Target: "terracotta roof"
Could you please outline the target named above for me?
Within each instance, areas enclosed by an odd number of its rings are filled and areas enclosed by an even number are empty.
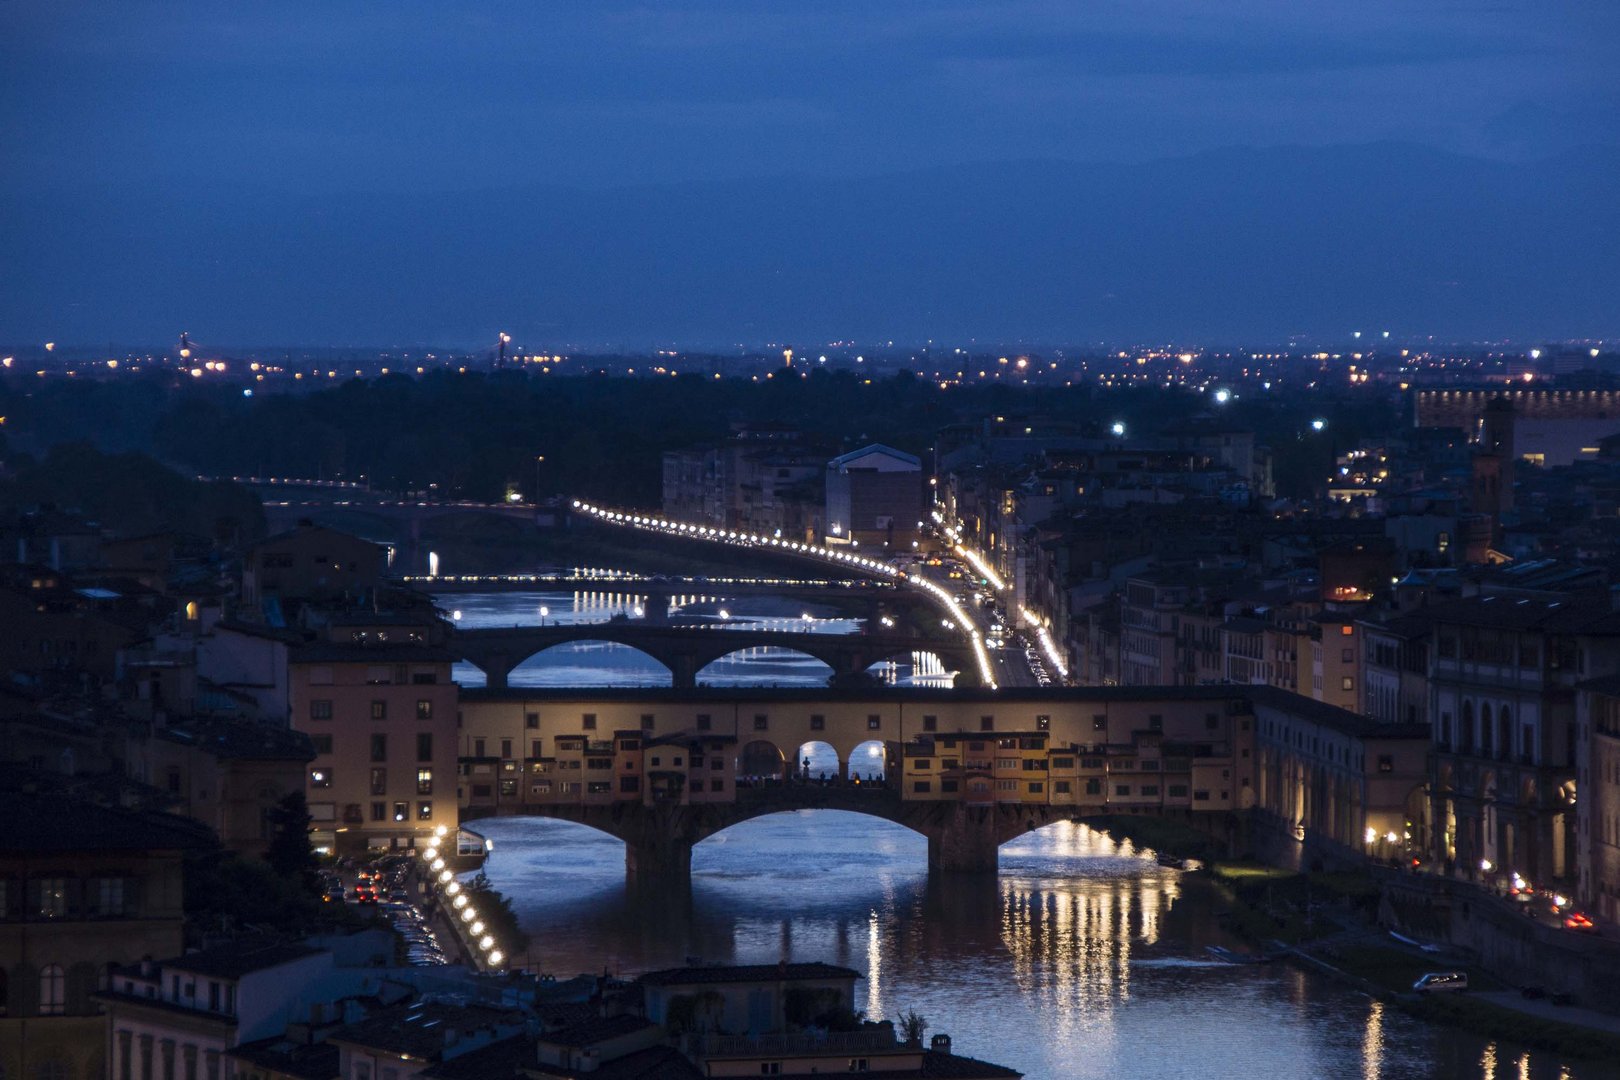
[[[586,1048],[604,1041],[617,1038],[656,1026],[644,1017],[625,1014],[606,1017],[592,1017],[571,1025],[542,1033],[537,1041],[556,1046],[575,1048]]]
[[[470,1032],[489,1027],[516,1025],[521,1028],[524,1014],[480,1006],[462,1006],[428,1002],[420,1002],[409,1005],[385,1010],[339,1029],[328,1036],[332,1040],[438,1062],[443,1057],[447,1031]]]
[[[0,835],[0,853],[57,853],[103,851],[131,851],[152,852],[208,849],[217,846],[217,840],[206,827],[192,820],[166,814],[130,811],[94,805],[72,796],[56,793],[0,792],[0,817],[8,826]]]
[[[305,1080],[337,1080],[340,1076],[339,1049],[334,1045],[322,1042],[311,1044],[292,1042],[281,1035],[240,1045],[225,1052],[228,1056],[267,1070]]]
[[[162,968],[218,978],[235,979],[319,954],[322,950],[302,944],[256,937],[238,940],[157,962]]]
[[[643,984],[663,986],[742,982],[770,982],[817,979],[862,978],[861,973],[852,969],[817,962],[770,965],[731,965],[697,966],[667,969],[646,973],[639,979]]]

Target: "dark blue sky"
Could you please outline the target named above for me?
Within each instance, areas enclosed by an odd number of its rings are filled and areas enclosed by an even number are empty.
[[[791,318],[788,308],[728,312],[704,291],[705,322],[667,327],[631,305],[571,321],[555,281],[536,276],[530,314],[524,290],[501,298],[502,310],[435,327],[415,317],[435,253],[401,240],[376,289],[346,283],[353,326],[290,317],[296,307],[275,287],[185,318],[183,255],[154,248],[133,281],[75,274],[72,261],[98,258],[96,219],[107,244],[123,244],[159,202],[177,228],[224,234],[288,211],[278,199],[374,192],[407,198],[465,191],[460,210],[511,209],[482,190],[693,186],[723,200],[731,180],[762,191],[778,176],[813,185],[990,163],[1150,163],[1242,147],[1257,171],[1271,168],[1277,147],[1327,152],[1367,146],[1368,183],[1409,183],[1383,174],[1386,143],[1518,165],[1620,144],[1620,5],[1602,0],[1478,0],[1004,2],[991,0],[650,3],[348,3],[88,2],[0,4],[0,124],[6,152],[0,191],[13,231],[6,276],[27,275],[24,300],[0,301],[0,340],[77,330],[91,340],[151,335],[173,318],[235,340],[280,333],[288,340],[452,339],[497,325],[568,326],[583,339],[760,337],[772,324],[795,333],[928,335],[929,319],[901,289],[886,317]],[[1106,325],[1046,312],[1027,336],[1084,338],[1090,333],[1286,333],[1315,330],[1252,299],[1223,323],[1178,319],[1164,296]],[[342,220],[319,214],[285,222],[342,251],[370,252]],[[1546,252],[1592,274],[1614,273],[1612,252]],[[1493,326],[1491,332],[1579,332],[1583,310],[1536,325]],[[992,294],[982,320],[960,318],[952,329],[1006,333]],[[1212,193],[1212,215],[1265,213],[1232,203],[1242,187]],[[1350,271],[1366,277],[1387,254],[1369,250]],[[422,258],[421,274],[402,276],[398,255]],[[1075,207],[1033,207],[1033,217],[1074,214]],[[643,273],[645,260],[626,250],[625,273]],[[724,279],[699,273],[703,290],[726,289]],[[715,258],[736,260],[721,238]]]

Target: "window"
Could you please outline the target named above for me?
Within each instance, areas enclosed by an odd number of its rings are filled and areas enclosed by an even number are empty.
[[[537,730],[539,727],[539,714],[535,712],[529,712],[525,714],[525,728],[531,730]]]
[[[1052,757],[1050,766],[1054,769],[1066,769],[1075,767],[1075,759],[1068,757]]]
[[[931,792],[931,781],[920,780],[913,783],[913,792],[922,794]]]
[[[530,758],[540,758],[542,755],[542,744],[540,739],[531,740],[530,753]]]
[[[1043,732],[1050,730],[1050,716],[1045,714],[1036,715],[1036,729]]]
[[[642,714],[640,717],[640,726],[643,731],[653,731],[655,724],[655,718],[654,714]]]
[[[1156,731],[1162,731],[1163,727],[1163,719],[1162,714],[1150,714],[1148,721],[1149,730]]]
[[[881,716],[876,714],[869,714],[867,717],[867,726],[868,730],[879,730],[881,727]]]
[[[957,780],[953,779],[942,779],[940,783],[940,789],[942,793],[957,793],[959,789],[959,784]]]
[[[640,790],[640,776],[621,776],[619,782],[619,789],[621,793],[634,793]]]
[[[1126,784],[1117,784],[1115,790],[1116,796],[1128,797],[1131,793],[1130,785]]]
[[[433,758],[433,737],[431,733],[419,733],[416,738],[416,754],[418,762],[430,762]]]
[[[1173,784],[1168,786],[1168,796],[1174,798],[1185,798],[1188,793],[1188,789],[1187,785]]]
[[[333,702],[329,699],[316,699],[310,701],[309,714],[311,720],[331,720],[333,716]]]
[[[1388,773],[1393,772],[1394,765],[1392,755],[1379,755],[1377,759],[1377,770],[1381,773]]]
[[[408,816],[408,804],[403,801],[398,801],[393,804],[393,820],[396,822],[403,822],[407,820]]]
[[[385,762],[388,756],[387,751],[387,735],[374,732],[370,737],[370,760],[374,762]]]
[[[1355,662],[1355,651],[1351,648],[1346,648],[1341,651],[1341,662],[1346,664]]]
[[[1341,689],[1345,691],[1350,691],[1354,689],[1354,678],[1351,676],[1344,676],[1341,680]]]
[[[1342,625],[1340,631],[1341,636],[1348,637],[1354,635],[1354,628],[1350,625]]]
[[[501,739],[501,758],[504,760],[510,760],[512,757],[512,739]]]
[[[1107,727],[1106,715],[1102,714],[1093,714],[1093,727],[1095,731],[1106,731]]]
[[[1102,780],[1099,778],[1090,778],[1086,780],[1086,786],[1085,790],[1087,795],[1102,795]]]
[[[385,720],[387,717],[387,702],[384,700],[372,700],[370,706],[370,715],[373,720]]]
[[[923,718],[923,730],[927,732],[933,732],[937,730],[937,717],[932,715],[925,715]]]
[[[1208,790],[1197,790],[1193,792],[1193,797],[1194,801],[1208,801],[1210,796]]]
[[[105,916],[120,916],[126,913],[126,883],[123,877],[102,877],[92,881],[92,901],[94,914]]]
[[[1028,785],[1028,792],[1032,794],[1039,794],[1044,792],[1044,782],[1030,782]]]
[[[431,795],[433,791],[433,772],[431,768],[418,768],[416,786],[418,795]]]
[[[1148,797],[1155,797],[1159,795],[1159,785],[1143,785],[1141,792],[1142,795]]]
[[[39,1000],[39,1014],[46,1016],[62,1015],[65,1011],[66,998],[65,973],[61,965],[51,964],[42,969],[40,975]]]
[[[696,726],[698,730],[703,731],[711,730],[712,726],[712,719],[710,714],[698,714],[696,717]]]
[[[758,731],[764,731],[768,729],[768,714],[755,714],[753,717],[753,730]]]
[[[387,806],[385,802],[379,801],[375,801],[370,804],[370,820],[374,822],[382,822],[387,820]]]
[[[1071,783],[1068,781],[1054,781],[1054,793],[1059,794],[1069,794],[1071,791]]]
[[[473,741],[473,757],[478,758],[486,757],[485,752],[486,748],[485,739],[476,737]]]
[[[422,821],[431,820],[433,815],[433,805],[431,800],[420,800],[417,805],[417,820]],[[503,794],[515,794],[515,782],[509,782],[513,784],[513,789],[510,793],[503,790]]]
[[[332,787],[332,770],[328,768],[317,767],[310,770],[310,787],[318,789],[326,789]]]
[[[416,702],[416,716],[418,720],[431,720],[433,716],[433,703],[431,699],[418,699]]]
[[[383,767],[373,767],[370,771],[370,795],[385,795],[387,791],[387,770]]]
[[[330,755],[333,751],[333,739],[330,734],[311,736],[311,740],[314,750],[317,755]]]
[[[980,716],[980,730],[984,732],[989,732],[994,730],[994,717],[990,715]]]
[[[582,730],[595,730],[597,727],[597,715],[593,713],[586,713],[582,715]]]
[[[710,782],[710,788],[712,792],[722,792],[724,789],[724,781],[720,778],[712,778]]]

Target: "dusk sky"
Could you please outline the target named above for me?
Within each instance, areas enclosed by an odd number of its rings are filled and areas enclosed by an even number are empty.
[[[541,276],[499,300],[501,309],[434,326],[411,298],[426,284],[388,264],[389,286],[348,292],[349,327],[310,312],[276,290],[193,314],[184,310],[184,259],[171,249],[117,255],[127,272],[115,278],[74,269],[111,246],[158,212],[195,237],[265,222],[285,198],[463,193],[459,208],[477,218],[485,189],[605,189],[736,182],[761,188],[784,176],[802,185],[1010,163],[1148,163],[1239,147],[1262,169],[1275,148],[1337,149],[1398,144],[1521,167],[1563,154],[1611,154],[1620,139],[1620,5],[1590,0],[1370,0],[1332,5],[1276,0],[1135,0],[1115,3],[943,2],[576,4],[74,3],[0,6],[0,129],[5,132],[6,276],[25,278],[0,305],[0,339],[51,333],[69,315],[88,339],[141,339],[179,320],[218,339],[451,340],[502,325],[561,328],[586,338],[744,339],[773,333],[928,335],[930,322],[897,290],[889,321],[830,310],[825,321],[793,318],[769,304],[728,317],[707,291],[690,298],[710,311],[701,322],[672,320],[630,304],[578,321],[564,283]],[[1303,311],[1273,318],[1256,296],[1225,320],[1179,319],[1160,297],[1105,325],[1053,309],[1030,313],[1027,337],[1314,331]],[[1537,324],[1480,326],[1479,333],[1614,333],[1581,309]],[[982,318],[953,321],[950,332],[1017,333],[1020,317],[990,295]],[[320,239],[372,259],[366,223],[323,217]],[[1590,276],[1616,274],[1612,250],[1546,254]],[[719,272],[696,275],[703,290],[726,288]],[[1552,204],[1549,211],[1577,220],[1584,207]],[[720,243],[715,264],[737,258]],[[1215,190],[1213,215],[1230,204]]]

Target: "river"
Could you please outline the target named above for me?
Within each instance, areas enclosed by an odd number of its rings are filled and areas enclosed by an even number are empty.
[[[928,877],[924,838],[888,821],[835,811],[796,811],[748,821],[707,840],[694,850],[691,894],[626,887],[621,843],[581,826],[538,819],[490,819],[477,826],[495,844],[485,872],[509,898],[534,940],[528,963],[560,976],[605,969],[624,975],[685,963],[690,956],[727,964],[819,959],[860,970],[855,1006],[873,1018],[892,1018],[912,1008],[927,1018],[931,1033],[949,1033],[956,1052],[1022,1069],[1030,1080],[1280,1078],[1519,1080],[1616,1080],[1620,1072],[1420,1022],[1322,977],[1282,964],[1238,967],[1212,961],[1206,946],[1231,943],[1217,921],[1218,901],[1205,880],[1160,867],[1152,856],[1083,826],[1060,822],[1003,846],[1000,877],[986,881]],[[462,610],[462,625],[506,625],[531,619],[543,602],[527,594],[441,597],[442,605]],[[594,667],[589,653],[558,666],[583,685],[624,685],[618,666]],[[786,685],[790,674],[772,666],[756,677]],[[543,667],[530,685],[566,685]],[[816,682],[814,672],[802,669],[791,686]]]

